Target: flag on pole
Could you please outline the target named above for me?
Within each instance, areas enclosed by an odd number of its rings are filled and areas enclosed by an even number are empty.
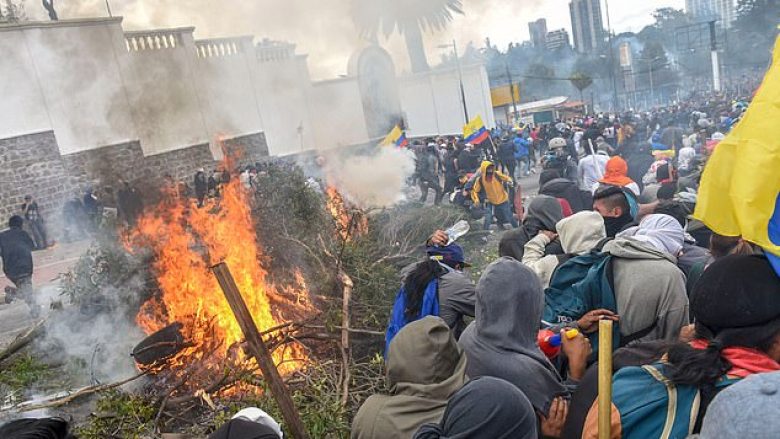
[[[465,125],[463,135],[465,143],[480,144],[489,138],[489,134],[480,116],[477,116]]]
[[[752,102],[742,120],[724,140],[719,143],[708,163],[703,174],[694,217],[700,220],[716,233],[727,236],[738,236],[763,248],[779,275],[780,273],[780,140],[780,45],[780,38],[775,45],[772,64]]]
[[[396,125],[386,137],[380,145],[385,146],[393,145],[397,147],[402,148],[407,147],[409,142],[404,131],[397,125]]]

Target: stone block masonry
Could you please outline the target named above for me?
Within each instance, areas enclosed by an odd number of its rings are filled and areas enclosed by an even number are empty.
[[[47,221],[56,237],[63,203],[75,196],[82,196],[88,185],[99,189],[112,188],[117,191],[122,180],[130,181],[146,194],[155,194],[160,187],[165,176],[170,175],[177,181],[184,181],[191,186],[194,172],[200,167],[211,169],[217,166],[208,144],[195,145],[156,155],[144,156],[140,143],[136,141],[106,146],[63,156],[59,151],[56,137],[51,131],[0,139],[0,229],[4,229],[10,216],[19,213],[25,195],[31,195],[36,198]],[[268,155],[268,149],[262,132],[223,141],[226,153],[242,150],[241,163],[252,163]]]

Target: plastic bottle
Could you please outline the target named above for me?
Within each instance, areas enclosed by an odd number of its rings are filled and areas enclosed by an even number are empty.
[[[560,333],[556,333],[548,329],[544,329],[539,331],[537,339],[540,348],[549,359],[552,359],[558,356],[560,352],[562,343],[562,338]],[[567,329],[564,333],[567,339],[572,339],[578,336],[580,332],[576,329]]]
[[[470,224],[465,220],[461,220],[445,231],[449,238],[447,245],[451,245],[453,243],[459,238],[467,234],[470,230]]]

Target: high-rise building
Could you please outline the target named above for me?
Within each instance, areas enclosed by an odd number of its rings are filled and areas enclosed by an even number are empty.
[[[559,29],[547,33],[545,47],[550,51],[554,51],[566,47],[570,47],[570,41],[568,32],[564,29]]]
[[[531,42],[537,48],[541,48],[545,47],[546,42],[547,30],[547,24],[546,19],[541,18],[533,22],[528,23]]]
[[[733,22],[736,18],[736,9],[735,0],[686,0],[686,12],[698,21],[707,21],[714,20],[719,22],[718,24],[726,28],[730,27]]]
[[[583,53],[591,52],[597,49],[603,45],[606,35],[604,30],[601,9],[600,0],[571,0],[569,5],[572,25],[572,30],[575,48],[578,52]]]

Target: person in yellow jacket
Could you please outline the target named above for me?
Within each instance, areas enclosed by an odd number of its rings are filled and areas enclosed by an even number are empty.
[[[489,161],[483,161],[480,167],[477,179],[471,192],[472,199],[475,205],[480,205],[480,193],[484,190],[485,198],[484,230],[489,230],[494,216],[496,217],[500,228],[504,228],[504,224],[509,223],[514,227],[517,227],[517,223],[512,214],[508,193],[503,184],[512,185],[512,179],[496,170],[495,165]]]

